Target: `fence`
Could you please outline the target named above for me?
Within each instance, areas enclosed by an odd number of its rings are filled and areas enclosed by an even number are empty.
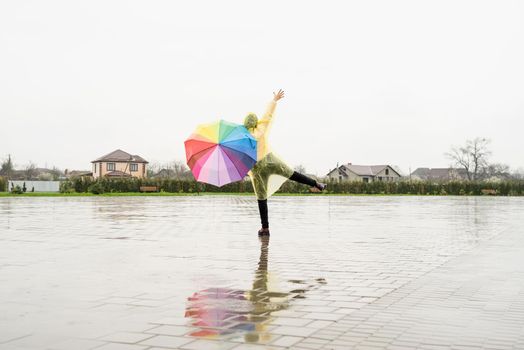
[[[60,192],[60,181],[39,181],[23,180],[19,181],[17,180],[15,181],[8,181],[8,189],[10,190],[14,187],[18,186],[22,189],[25,186],[27,192]]]

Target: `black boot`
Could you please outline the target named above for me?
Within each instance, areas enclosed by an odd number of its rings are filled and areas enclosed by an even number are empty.
[[[262,228],[258,231],[258,235],[261,236],[269,236],[270,234],[269,228]]]
[[[327,184],[323,183],[316,182],[316,183],[315,187],[321,191],[325,190],[327,186]]]

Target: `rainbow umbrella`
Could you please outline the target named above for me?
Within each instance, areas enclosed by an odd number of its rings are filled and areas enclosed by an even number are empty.
[[[211,184],[219,187],[232,182],[238,181],[243,179],[256,162],[256,141],[254,138],[244,126],[221,120],[217,122],[198,126],[196,130],[185,142],[186,157],[187,163],[197,181]]]

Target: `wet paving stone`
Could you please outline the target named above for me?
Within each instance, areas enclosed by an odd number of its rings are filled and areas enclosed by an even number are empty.
[[[0,198],[0,349],[62,349],[70,345],[80,349],[326,349],[467,348],[517,348],[523,341],[524,273],[514,266],[524,266],[523,224],[520,219],[524,206],[522,198],[450,197],[273,197],[269,203],[272,236],[258,239],[258,210],[255,199],[248,196],[196,196],[190,197]]]

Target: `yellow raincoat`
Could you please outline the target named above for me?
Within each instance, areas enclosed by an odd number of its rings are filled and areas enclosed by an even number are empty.
[[[262,200],[266,199],[277,191],[287,179],[289,179],[294,171],[278,157],[271,152],[267,139],[273,120],[273,116],[276,106],[276,102],[272,100],[261,120],[258,121],[256,127],[248,129],[257,141],[257,162],[253,168],[249,173],[257,199]]]

